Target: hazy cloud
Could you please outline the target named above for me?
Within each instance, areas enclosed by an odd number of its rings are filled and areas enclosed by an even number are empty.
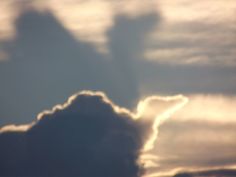
[[[188,104],[173,115],[171,119],[169,119],[162,124],[159,129],[160,133],[154,149],[150,153],[151,156],[145,159],[151,161],[153,165],[148,168],[148,174],[153,177],[172,176],[178,172],[205,171],[212,171],[212,173],[199,173],[199,176],[208,176],[213,175],[215,169],[235,169],[236,155],[235,151],[236,145],[235,138],[236,140],[236,135],[235,131],[236,127],[234,106],[235,99],[234,97],[214,95],[190,95]],[[220,177],[225,175],[216,172],[215,175]],[[193,173],[193,177],[198,175]]]
[[[236,45],[235,40],[236,29],[235,22],[235,0],[222,1],[209,0],[202,2],[181,0],[177,2],[172,0],[156,0],[144,2],[135,0],[123,1],[108,1],[104,0],[86,1],[79,0],[61,1],[53,1],[10,0],[0,2],[1,19],[0,34],[0,77],[1,87],[0,93],[1,117],[0,124],[31,122],[31,116],[41,110],[60,102],[75,91],[85,89],[102,90],[117,103],[129,107],[133,107],[133,102],[141,96],[155,93],[170,94],[180,93],[189,94],[190,101],[187,106],[176,113],[172,119],[167,119],[165,123],[155,125],[156,116],[151,113],[159,113],[164,118],[170,118],[164,113],[171,113],[171,109],[161,112],[167,108],[159,104],[160,99],[155,100],[159,107],[146,111],[147,115],[142,127],[137,132],[142,132],[142,137],[151,138],[148,154],[143,155],[149,176],[154,172],[153,176],[171,176],[182,171],[194,171],[190,175],[223,175],[218,171],[211,171],[216,168],[220,169],[235,166],[235,137],[235,107],[236,103],[234,95],[236,91],[235,49]],[[27,150],[28,134],[44,122],[40,119],[37,123],[18,126],[11,125],[1,128],[0,143],[6,152],[1,154],[7,160],[3,163],[4,171],[9,172],[9,167],[16,168],[16,172],[22,173],[24,169],[32,159],[24,159],[32,156]],[[32,170],[39,170],[43,160],[40,156],[31,158],[41,158],[38,162],[32,163]],[[45,151],[57,149],[54,145],[43,147]],[[135,168],[133,172],[138,175],[139,166],[133,162]],[[36,131],[38,138],[43,142],[40,129]],[[110,158],[114,151],[108,151],[105,157]],[[66,146],[54,153],[68,150]],[[132,113],[126,110],[128,117],[134,117]],[[45,167],[45,171],[52,173],[56,172]],[[42,113],[41,116],[49,115],[53,117],[55,114]],[[53,154],[52,161],[56,161],[57,154]],[[59,157],[68,160],[61,152]],[[208,169],[212,172],[195,172]],[[36,147],[32,147],[32,151],[39,151]],[[115,110],[120,108],[109,105]],[[62,165],[55,162],[55,167]],[[149,120],[150,114],[155,118]],[[51,141],[52,136],[45,140]],[[67,138],[69,143],[74,140]],[[16,156],[19,161],[13,161]],[[125,164],[132,164],[125,160]],[[157,134],[159,140],[156,144]],[[57,133],[59,128],[54,128]],[[57,143],[62,140],[58,138]],[[49,125],[49,121],[44,121]]]
[[[24,131],[12,131],[11,128],[3,128],[0,138],[1,149],[0,154],[1,159],[0,162],[1,176],[66,176],[70,175],[75,176],[124,176],[131,177],[140,176],[142,169],[137,163],[139,153],[143,142],[141,138],[139,127],[134,122],[130,115],[122,111],[116,112],[111,103],[103,94],[86,92],[72,97],[64,105],[54,107],[52,111],[47,111],[40,114],[37,121],[31,125],[28,125],[28,130]]]
[[[236,27],[234,22],[228,20],[211,23],[205,20],[196,20],[194,21],[174,22],[170,22],[166,21],[162,24],[160,29],[153,33],[154,40],[152,40],[150,46],[145,55],[147,59],[153,62],[158,62],[165,63],[173,65],[195,65],[226,66],[230,67],[235,66],[236,61],[235,57],[235,53],[236,43],[234,39],[236,35]]]
[[[106,44],[108,41],[106,36],[106,32],[113,26],[114,22],[114,18],[118,15],[123,15],[133,17],[135,17],[147,14],[151,12],[156,12],[157,6],[155,1],[151,0],[144,3],[140,1],[133,0],[123,1],[123,0],[118,2],[114,1],[100,0],[92,0],[88,1],[80,0],[74,0],[66,1],[62,0],[58,2],[54,0],[45,1],[33,0],[11,0],[7,1],[1,1],[0,6],[1,11],[4,12],[0,17],[1,21],[4,25],[1,25],[0,32],[2,31],[5,33],[0,33],[0,39],[6,38],[13,37],[15,33],[14,24],[13,26],[14,21],[18,16],[20,12],[31,9],[42,11],[49,10],[58,18],[59,18],[65,28],[69,30],[74,36],[83,41],[90,42],[96,46],[101,51],[106,50]]]
[[[45,111],[39,114],[36,120],[30,124],[18,126],[10,125],[4,127],[0,129],[0,176],[87,176],[91,177],[95,176],[112,177],[116,176],[133,177],[141,176],[144,170],[139,161],[142,150],[152,131],[151,124],[157,120],[154,119],[162,119],[161,115],[169,110],[171,110],[177,105],[183,102],[183,97],[150,97],[142,101],[146,105],[141,111],[139,106],[136,113],[132,113],[127,109],[118,107],[113,103],[101,92],[95,92],[85,91],[78,94],[71,96],[65,104],[61,105],[57,105],[50,111]],[[152,120],[148,119],[143,115],[143,111],[152,109],[156,110],[159,106],[161,108],[153,116]],[[168,115],[174,114],[172,110]]]
[[[1,2],[1,10],[3,12],[0,17],[2,24],[0,28],[0,39],[7,38],[14,36],[15,32],[13,23],[21,11],[27,9],[36,9],[42,11],[49,10],[60,20],[64,27],[70,31],[77,39],[88,42],[95,46],[99,51],[105,53],[110,52],[108,48],[109,38],[105,35],[114,25],[116,16],[123,15],[130,17],[137,17],[151,13],[161,13],[163,23],[155,29],[153,29],[153,36],[148,39],[149,43],[148,48],[143,59],[174,65],[178,64],[183,65],[212,65],[235,66],[235,29],[235,10],[236,6],[234,0],[228,0],[226,4],[223,0],[216,1],[208,0],[203,2],[180,0],[181,1],[159,0],[150,0],[143,2],[137,0],[119,1],[95,0],[85,1],[81,0],[59,1],[51,0],[46,2],[29,0],[23,1],[10,0]]]
[[[2,109],[0,114],[2,118],[0,122],[3,124],[7,121],[12,123],[16,122],[20,123],[29,122],[26,118],[32,116],[41,110],[51,106],[65,99],[67,95],[70,95],[78,90],[90,89],[95,90],[102,90],[120,105],[131,107],[135,100],[139,98],[137,75],[133,67],[132,61],[136,59],[137,53],[143,51],[143,40],[153,26],[156,22],[157,14],[150,14],[137,18],[132,18],[121,16],[116,16],[114,27],[108,32],[109,38],[109,48],[111,51],[109,57],[100,53],[91,45],[76,39],[61,23],[50,11],[38,11],[30,9],[22,12],[15,22],[16,35],[14,39],[2,43],[4,50],[8,55],[9,61],[0,64],[0,69],[1,91],[0,93]],[[24,110],[21,106],[21,100],[32,109]],[[11,102],[8,98],[10,95],[15,97],[15,102]],[[43,98],[47,95],[51,98],[45,102]],[[18,117],[18,121],[11,121],[14,117]],[[127,35],[125,35],[116,29],[120,29]],[[6,109],[2,108],[6,105]],[[14,111],[6,111],[9,109]],[[136,31],[136,28],[141,29]],[[57,92],[54,91],[57,87]]]
[[[195,121],[199,121],[197,122],[203,121],[211,123],[235,123],[236,121],[236,114],[235,110],[236,102],[236,97],[232,95],[226,95],[208,94],[204,95],[200,94],[199,95],[195,94],[197,95],[190,95],[188,96],[191,101],[187,104],[185,108],[177,112],[175,117],[174,120],[179,121],[189,121],[187,120]],[[198,111],[200,110],[205,110],[203,111]]]
[[[218,177],[229,177],[236,176],[236,170],[226,169],[219,169],[217,170],[201,171],[200,171],[181,173],[174,175],[174,177],[213,177],[211,176]]]

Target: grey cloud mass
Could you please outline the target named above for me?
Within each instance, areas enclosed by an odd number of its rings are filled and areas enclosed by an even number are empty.
[[[55,107],[51,112],[45,111],[38,116],[38,120],[28,125],[28,130],[23,130],[5,127],[1,129],[0,138],[0,176],[10,177],[17,176],[66,176],[97,177],[139,177],[143,172],[143,168],[138,162],[140,151],[143,144],[142,132],[139,124],[135,121],[131,115],[123,111],[116,112],[113,104],[101,93],[84,92],[71,97],[64,105]]]
[[[151,150],[157,138],[159,123],[170,117],[175,112],[180,109],[187,103],[188,99],[182,95],[169,97],[151,96],[139,101],[136,112],[132,112],[127,109],[117,106],[107,98],[105,94],[101,92],[83,91],[70,97],[67,102],[62,105],[56,105],[50,110],[46,110],[38,114],[37,119],[30,124],[16,125],[8,125],[0,128],[0,176],[16,177],[17,176],[64,176],[101,177],[142,177],[145,173],[145,166],[147,162],[141,156]]]
[[[67,31],[54,15],[50,12],[41,12],[33,10],[28,10],[23,12],[16,21],[16,38],[3,44],[9,56],[9,61],[0,64],[0,74],[1,86],[0,98],[1,105],[5,106],[14,111],[7,111],[7,109],[3,109],[0,114],[1,120],[1,124],[12,123],[20,123],[31,122],[25,117],[31,117],[41,110],[56,104],[78,90],[90,89],[91,90],[100,90],[105,92],[116,102],[120,105],[131,106],[138,97],[138,83],[135,72],[133,71],[131,62],[135,57],[134,52],[141,51],[142,43],[142,39],[149,31],[156,19],[156,14],[149,14],[141,18],[135,18],[117,17],[115,21],[115,26],[108,33],[111,39],[110,41],[111,45],[112,57],[109,58],[99,53],[89,44],[75,39],[71,33]],[[116,28],[120,29],[126,33],[126,37],[122,36]],[[14,102],[9,101],[8,97],[14,97]],[[128,40],[130,44],[124,48],[119,46],[126,45]],[[28,110],[24,111],[24,106],[29,106]],[[13,121],[13,117],[18,117],[18,120]],[[21,100],[24,100],[24,105],[21,104]],[[138,27],[140,31],[134,31]],[[130,45],[130,50],[126,49]],[[139,40],[136,38],[142,36]],[[120,52],[122,56],[118,56]],[[48,98],[45,103],[46,96]]]
[[[204,96],[192,104],[194,109],[189,109],[183,117],[175,116],[161,125],[155,148],[150,151],[151,157],[147,173],[159,177],[173,176],[206,177],[213,176],[222,177],[235,176],[235,171],[225,167],[231,167],[235,169],[236,159],[236,136],[235,113],[234,109],[236,88],[235,41],[236,27],[234,21],[235,0],[221,1],[208,0],[203,2],[182,0],[178,1],[169,0],[151,1],[146,4],[140,1],[120,1],[116,3],[100,0],[96,1],[87,1],[73,0],[68,4],[63,1],[58,2],[51,0],[46,3],[39,1],[28,1],[2,0],[0,4],[2,12],[0,16],[1,25],[0,30],[0,126],[8,124],[23,124],[32,122],[32,117],[41,111],[65,100],[67,96],[81,90],[100,90],[107,94],[109,98],[119,105],[132,109],[136,101],[148,95],[158,94],[163,95],[177,94],[192,95],[196,94],[227,97],[227,103],[222,99],[213,99],[206,104]],[[0,175],[13,176],[17,174],[30,176],[34,173],[40,176],[66,176],[76,174],[85,177],[99,174],[103,176],[130,177],[141,176],[143,169],[138,162],[140,148],[147,136],[144,132],[149,128],[135,124],[128,114],[121,114],[116,112],[112,104],[105,101],[102,95],[86,95],[77,96],[66,109],[58,109],[52,114],[44,113],[42,118],[33,123],[29,130],[23,131],[26,127],[7,126],[0,130]],[[100,31],[105,39],[107,53],[100,52],[93,41],[101,41]],[[12,25],[13,32],[8,28],[8,23]],[[14,16],[7,16],[8,11]],[[14,34],[9,37],[6,32]],[[79,153],[75,153],[75,149],[79,149]],[[151,4],[152,10],[148,9]],[[83,117],[89,118],[84,121]],[[223,104],[212,104],[218,102]]]
[[[188,66],[172,66],[161,63],[155,63],[147,61],[142,55],[148,47],[148,42],[152,29],[158,26],[161,19],[159,14],[154,13],[136,17],[118,16],[114,18],[114,25],[107,31],[109,55],[105,55],[98,52],[93,45],[80,41],[72,35],[50,11],[46,11],[40,12],[33,9],[21,12],[15,23],[16,37],[9,41],[1,41],[1,45],[8,57],[8,61],[0,63],[0,78],[1,86],[0,99],[1,107],[0,116],[2,125],[9,123],[20,123],[31,122],[27,118],[31,117],[41,110],[54,105],[65,100],[67,96],[79,90],[88,89],[104,91],[113,100],[120,105],[127,107],[132,107],[134,103],[140,96],[152,94],[157,92],[164,94],[189,93],[217,93],[234,94],[236,90],[235,81],[236,68],[219,66],[215,67],[207,66],[196,66],[192,65]],[[157,38],[155,42],[159,45],[165,45],[165,43]],[[24,106],[32,108],[24,111]],[[24,99],[24,105],[20,103]],[[10,98],[15,98],[12,102]],[[13,120],[16,116],[18,120]],[[48,98],[46,102],[43,99]]]

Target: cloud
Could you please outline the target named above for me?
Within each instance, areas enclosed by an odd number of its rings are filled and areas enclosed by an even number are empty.
[[[236,137],[235,128],[236,130],[235,113],[235,97],[231,96],[215,95],[188,95],[189,101],[187,105],[178,111],[169,119],[159,126],[159,130],[158,141],[155,142],[153,150],[149,152],[149,156],[145,157],[146,160],[151,162],[151,166],[147,168],[147,172],[148,176],[158,177],[169,176],[182,172],[209,171],[213,171],[216,169],[231,169],[235,170],[236,164],[236,156],[235,151],[236,145],[235,141]]]
[[[68,96],[78,90],[88,89],[101,90],[107,93],[116,103],[131,108],[140,95],[158,93],[166,95],[180,93],[235,93],[235,69],[232,63],[234,59],[234,24],[230,27],[227,20],[221,24],[207,24],[197,21],[191,22],[171,23],[161,16],[164,9],[160,13],[156,12],[148,13],[142,16],[122,15],[118,13],[112,17],[112,25],[104,31],[107,38],[107,48],[110,52],[110,56],[99,53],[94,46],[74,36],[74,31],[69,30],[62,19],[51,9],[42,11],[32,8],[24,10],[14,18],[14,27],[15,35],[13,39],[0,42],[0,58],[5,61],[0,63],[1,100],[1,124],[14,123],[13,118],[18,117],[17,123],[28,122],[27,117],[31,117],[41,110],[63,101]],[[158,55],[158,61],[148,61],[142,56],[145,51]],[[206,57],[188,57],[184,59],[183,55],[190,54],[205,56],[203,50],[209,50],[208,54],[213,56],[205,61]],[[23,111],[19,103],[23,98],[26,104],[33,108]],[[221,54],[232,56],[230,60],[223,60]],[[100,16],[86,14],[86,19],[95,18]],[[75,3],[65,3],[69,6],[82,5],[73,1]],[[17,101],[13,103],[8,99],[12,96]],[[42,100],[46,96],[50,97],[47,103]],[[67,9],[61,5],[58,11]],[[58,93],[54,93],[54,87],[58,87]],[[89,1],[87,9],[92,5],[91,1]],[[75,19],[72,24],[80,24]],[[86,24],[92,22],[92,20],[85,20]],[[85,31],[89,31],[93,27],[87,27]],[[99,23],[107,20],[94,20]],[[96,35],[91,34],[92,38],[97,39]],[[151,32],[155,32],[154,36],[149,36]],[[71,10],[70,17],[76,10]],[[181,63],[189,60],[187,65]],[[216,56],[218,61],[212,62]],[[19,6],[11,5],[12,9]],[[216,46],[213,51],[210,46]],[[199,61],[201,65],[194,65]],[[214,67],[212,67],[209,63],[213,63]],[[124,3],[118,4],[123,7]],[[221,48],[225,49],[223,54]],[[75,13],[79,13],[78,9]]]
[[[149,151],[153,149],[158,135],[158,131],[159,127],[164,121],[172,116],[175,112],[179,110],[188,103],[188,98],[187,98],[182,95],[176,95],[178,96],[170,97],[161,97],[155,96],[149,97],[144,100],[139,102],[138,107],[139,112],[139,116],[151,122],[152,132],[150,136],[145,144],[144,149],[144,151]],[[169,108],[170,106],[171,104],[171,108]]]
[[[236,176],[236,170],[228,169],[219,169],[217,170],[201,171],[200,171],[181,173],[175,175],[172,177],[213,177],[211,176],[218,177],[229,177]]]
[[[158,62],[173,65],[187,65],[214,66],[231,67],[235,67],[236,62],[235,57],[235,46],[236,44],[233,38],[235,35],[235,24],[230,20],[219,21],[213,22],[209,22],[206,20],[199,20],[172,22],[163,20],[162,27],[153,32],[152,39],[153,39],[150,43],[148,49],[145,54],[146,59],[151,62]]]
[[[149,45],[143,59],[153,62],[158,62],[170,65],[208,65],[213,66],[217,65],[229,67],[236,65],[235,58],[235,40],[234,42],[235,30],[234,20],[235,14],[235,4],[234,0],[228,0],[226,4],[223,0],[216,1],[210,0],[203,2],[189,2],[185,0],[176,1],[162,0],[149,0],[144,3],[136,0],[120,1],[94,0],[90,1],[76,0],[71,0],[69,2],[62,0],[60,2],[52,0],[46,2],[29,0],[23,1],[10,0],[1,2],[1,9],[4,13],[0,17],[2,24],[0,30],[1,31],[0,38],[7,38],[15,36],[14,21],[18,16],[20,11],[31,8],[42,11],[49,10],[60,20],[63,26],[73,34],[73,36],[82,41],[88,42],[96,47],[100,52],[109,53],[109,39],[106,32],[113,28],[117,16],[124,15],[128,17],[138,17],[152,13],[161,14],[163,23],[155,29],[153,29],[153,36],[149,38]],[[173,44],[176,47],[172,48]]]
[[[123,102],[129,102],[130,98],[133,99],[138,99],[139,91],[139,73],[137,69],[138,61],[141,59],[139,58],[145,50],[145,41],[155,25],[159,22],[159,17],[157,13],[152,13],[136,18],[137,17],[117,16],[114,20],[114,26],[107,32],[107,36],[109,40],[108,43],[108,49],[110,53],[110,57],[107,59],[113,62],[113,66],[112,72],[117,78],[118,83],[116,87],[122,92],[122,96],[126,92],[129,98],[125,99]],[[128,88],[123,86],[123,84],[118,84],[125,81]],[[119,80],[121,77],[124,81]]]
[[[234,9],[236,5],[235,6],[234,0],[228,0],[225,4],[223,0],[213,1],[215,0],[209,0],[202,2],[197,1],[179,0],[178,1],[174,0],[160,0],[158,1],[160,5],[166,11],[163,11],[163,16],[169,21],[178,22],[189,21],[193,21],[198,20],[211,22],[222,21],[234,20]]]
[[[14,39],[2,43],[4,52],[8,54],[8,61],[0,63],[0,81],[2,85],[0,95],[1,99],[0,124],[30,122],[26,119],[31,117],[41,110],[42,110],[64,100],[68,96],[78,90],[90,89],[95,90],[100,90],[106,92],[114,101],[123,106],[130,107],[139,96],[138,89],[138,83],[134,69],[131,61],[138,55],[137,52],[142,51],[143,40],[153,26],[156,22],[156,14],[149,14],[141,17],[133,18],[118,15],[114,21],[114,27],[106,33],[109,37],[109,48],[111,52],[109,57],[100,53],[91,45],[75,38],[71,32],[67,30],[51,11],[41,11],[30,9],[21,12],[15,22],[16,35]],[[24,104],[32,108],[26,110],[22,107],[21,100],[25,99]],[[15,97],[15,103],[8,100],[11,96]],[[118,29],[122,29],[126,35],[122,35]],[[46,103],[43,99],[45,96],[49,98]],[[125,42],[129,42],[129,46],[127,46]],[[135,31],[137,26],[140,30]],[[133,50],[128,51],[128,47]],[[17,120],[11,121],[17,117]],[[54,91],[56,86],[57,92]],[[120,47],[123,45],[127,47]]]
[[[3,31],[5,33],[0,33],[0,39],[12,37],[15,35],[14,25],[14,21],[17,17],[21,11],[32,9],[43,11],[48,10],[52,12],[57,18],[59,18],[65,28],[69,30],[76,37],[80,40],[94,44],[102,52],[106,47],[108,40],[106,36],[106,32],[113,26],[115,17],[121,15],[136,17],[148,14],[156,11],[156,1],[150,0],[144,3],[140,1],[133,0],[123,1],[115,2],[117,1],[97,0],[84,1],[82,0],[70,0],[70,2],[63,0],[59,1],[51,0],[47,1],[33,0],[4,0],[0,2],[0,10],[5,13],[0,15],[1,22],[0,31]]]
[[[147,122],[151,122],[142,115],[138,107],[137,113],[133,113],[126,109],[117,106],[113,103],[101,92],[84,91],[70,97],[66,103],[62,105],[57,105],[51,110],[45,111],[39,114],[36,120],[30,124],[17,126],[15,125],[9,125],[0,129],[0,144],[1,148],[0,153],[0,176],[82,176],[91,177],[95,176],[110,177],[134,177],[141,176],[144,172],[143,166],[139,163],[141,153],[146,142],[145,134],[149,134],[152,130],[147,130]],[[182,97],[171,97],[167,98],[161,97],[150,97],[143,100],[154,109],[161,108],[157,113],[160,116],[164,112],[171,110],[184,100]],[[146,108],[148,111],[152,108]]]
[[[236,165],[235,162],[236,158],[235,151],[236,145],[235,141],[236,136],[235,131],[236,126],[235,123],[226,123],[222,124],[214,123],[208,123],[204,121],[198,122],[189,120],[184,122],[174,121],[175,115],[169,120],[162,124],[159,128],[159,132],[158,140],[155,144],[154,149],[149,153],[154,155],[158,157],[154,159],[147,158],[157,165],[153,167],[148,168],[148,174],[154,174],[151,176],[162,177],[165,173],[167,177],[175,174],[180,171],[191,171],[220,168],[229,168]]]
[[[15,127],[3,128],[0,137],[1,150],[0,154],[1,158],[0,162],[1,172],[0,176],[76,176],[74,175],[83,176],[140,176],[142,166],[138,166],[137,161],[138,155],[143,142],[140,137],[140,130],[130,115],[122,110],[114,109],[113,104],[101,93],[84,92],[73,96],[63,105],[54,107],[52,111],[46,111],[40,114],[37,120],[24,131],[15,130]],[[18,150],[13,152],[11,150],[18,148]]]
[[[13,123],[22,123],[29,122],[28,118],[30,118],[38,112],[57,103],[65,100],[65,98],[78,90],[84,90],[88,89],[95,90],[100,90],[106,93],[113,100],[120,105],[127,107],[133,107],[136,100],[139,96],[139,87],[138,76],[134,62],[143,50],[146,37],[158,20],[158,14],[153,13],[137,17],[117,16],[115,17],[113,26],[106,34],[109,39],[109,45],[110,55],[104,55],[100,53],[90,44],[77,39],[70,31],[65,28],[60,20],[50,11],[41,11],[33,9],[28,9],[22,11],[15,21],[15,28],[16,34],[14,39],[2,43],[4,52],[8,54],[8,61],[0,64],[0,80],[1,84],[0,101],[1,106],[0,117],[2,117],[0,124]],[[24,110],[21,100],[25,99],[24,104],[28,105],[31,109]],[[15,97],[15,102],[10,102],[9,97]],[[44,96],[49,97],[47,102],[43,101]],[[54,91],[57,86],[57,92]]]
[[[196,121],[201,121],[217,123],[235,123],[236,121],[236,114],[235,110],[236,102],[236,97],[233,95],[229,95],[207,94],[196,94],[194,95],[190,95],[188,96],[191,101],[189,103],[185,108],[176,113],[175,118],[176,121],[189,121],[187,120]],[[205,110],[203,111],[198,111],[200,110]]]

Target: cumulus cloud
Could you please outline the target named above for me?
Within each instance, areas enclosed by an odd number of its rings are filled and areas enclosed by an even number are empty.
[[[57,105],[51,110],[40,113],[35,121],[30,124],[17,126],[15,125],[9,125],[0,129],[0,176],[79,176],[94,177],[92,176],[115,177],[134,177],[141,176],[144,172],[139,157],[148,136],[143,136],[153,131],[146,128],[150,121],[145,119],[139,106],[136,113],[133,113],[112,103],[102,92],[96,92],[84,91],[70,97],[66,103],[62,105]],[[142,100],[154,109],[161,108],[155,115],[174,109],[178,105],[183,102],[183,97],[164,98],[158,97],[153,97]],[[146,108],[148,111],[152,108]]]
[[[109,57],[100,53],[91,45],[75,38],[71,32],[66,29],[58,18],[50,11],[40,11],[30,9],[22,12],[15,22],[16,37],[13,40],[2,42],[2,48],[7,55],[8,61],[0,64],[0,79],[1,85],[0,100],[1,108],[0,115],[2,118],[0,124],[29,122],[31,120],[26,120],[34,115],[38,112],[63,100],[77,90],[91,89],[103,91],[117,103],[128,108],[139,96],[137,75],[134,65],[131,63],[142,49],[145,37],[156,22],[156,14],[150,14],[137,18],[129,18],[125,16],[117,16],[115,20],[113,28],[107,32],[109,37],[109,48],[111,52]],[[21,101],[23,99],[30,109],[25,110]],[[15,102],[11,102],[8,97],[15,97]],[[43,101],[44,96],[49,98],[47,102]],[[17,117],[17,120],[11,121],[13,119]],[[57,92],[54,91],[56,86]]]

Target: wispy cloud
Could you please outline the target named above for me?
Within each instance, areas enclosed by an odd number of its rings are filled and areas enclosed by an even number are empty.
[[[59,1],[51,0],[46,2],[38,1],[19,1],[11,0],[11,1],[1,1],[1,11],[4,11],[0,17],[2,24],[0,28],[0,38],[8,38],[14,35],[14,20],[22,9],[27,8],[34,8],[40,10],[51,10],[67,29],[71,31],[74,36],[81,40],[92,43],[100,52],[110,53],[107,47],[108,37],[107,32],[114,24],[114,18],[118,15],[125,15],[134,18],[141,15],[149,13],[154,13],[161,14],[162,22],[157,28],[153,30],[153,35],[148,39],[146,39],[147,44],[147,50],[143,58],[153,62],[157,62],[174,65],[207,65],[236,66],[235,55],[235,51],[236,44],[234,39],[236,34],[235,17],[235,10],[236,6],[234,0],[228,0],[226,4],[223,0],[214,1],[208,0],[203,2],[183,0],[178,1],[162,0],[150,0],[143,2],[135,0],[121,1],[113,1],[99,0],[85,1],[81,0]]]
[[[218,95],[189,95],[189,103],[175,114],[160,127],[160,131],[159,138],[152,153],[157,157],[148,159],[157,166],[151,166],[148,171],[151,176],[172,176],[177,173],[183,171],[195,171],[221,169],[235,169],[236,154],[235,153],[236,144],[235,140],[236,136],[235,129],[236,129],[235,114],[235,99],[234,97]]]
[[[224,66],[235,66],[236,61],[235,58],[235,50],[236,44],[234,39],[236,32],[236,28],[235,24],[231,21],[223,21],[211,23],[206,21],[198,21],[182,22],[177,22],[173,23],[169,22],[162,24],[161,28],[154,33],[152,37],[156,39],[151,42],[151,49],[147,50],[145,55],[149,60],[164,63],[175,65],[208,65],[215,66],[213,65]]]

